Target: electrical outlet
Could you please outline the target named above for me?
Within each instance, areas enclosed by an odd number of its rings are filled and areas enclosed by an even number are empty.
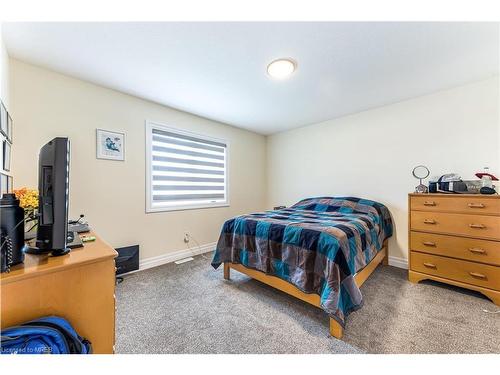
[[[183,239],[185,243],[189,243],[190,241],[190,236],[188,232],[184,232],[184,239]]]

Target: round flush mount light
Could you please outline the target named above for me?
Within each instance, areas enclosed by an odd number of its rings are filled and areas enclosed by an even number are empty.
[[[296,62],[291,59],[287,58],[282,58],[273,61],[268,65],[267,70],[268,74],[273,78],[278,79],[285,79],[289,77],[295,70],[297,65]]]

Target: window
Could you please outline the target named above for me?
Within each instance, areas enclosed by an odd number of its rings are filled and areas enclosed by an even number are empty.
[[[146,194],[147,198],[146,211],[150,212],[202,208],[225,206],[229,205],[227,175],[227,155],[228,145],[226,141],[174,129],[152,122],[146,122],[146,147],[147,169]]]

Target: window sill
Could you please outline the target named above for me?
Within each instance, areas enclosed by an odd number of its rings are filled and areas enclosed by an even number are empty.
[[[155,208],[151,207],[147,207],[146,209],[146,213],[156,213],[163,212],[180,211],[193,210],[204,209],[215,208],[228,207],[230,206],[229,202],[221,202],[223,203],[209,204],[203,204],[194,206],[192,205],[187,206],[165,207],[157,207]]]

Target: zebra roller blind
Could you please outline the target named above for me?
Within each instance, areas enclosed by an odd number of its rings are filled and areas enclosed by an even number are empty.
[[[148,186],[148,194],[147,211],[157,211],[196,208],[210,207],[227,205],[227,142],[181,131],[152,123],[148,123],[147,130]]]

